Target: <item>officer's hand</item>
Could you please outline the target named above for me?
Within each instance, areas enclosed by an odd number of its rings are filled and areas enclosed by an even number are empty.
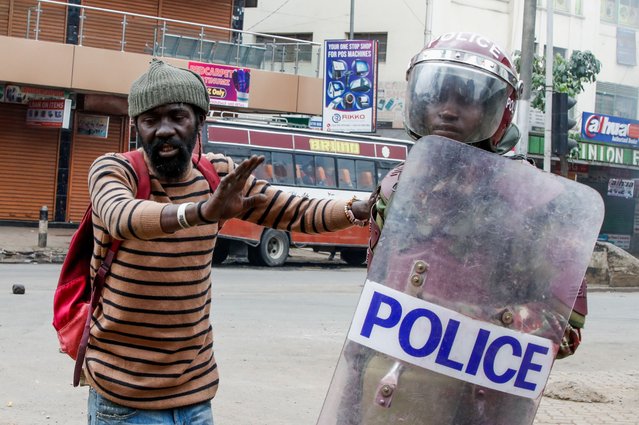
[[[252,173],[264,160],[263,156],[253,156],[239,164],[237,167],[221,180],[219,185],[213,194],[209,199],[202,207],[202,213],[205,218],[210,221],[217,221],[236,217],[249,209],[262,204],[267,198],[263,193],[245,197],[243,193],[243,189],[247,180]]]
[[[351,209],[355,218],[364,221],[369,219],[370,215],[370,210],[369,201],[357,200],[352,203]]]
[[[377,200],[378,192],[376,191],[370,194],[369,200],[358,200],[354,201],[351,208],[354,215],[356,219],[364,221],[370,219],[371,211],[373,206]]]

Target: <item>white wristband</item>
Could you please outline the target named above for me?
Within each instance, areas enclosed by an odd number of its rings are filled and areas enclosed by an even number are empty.
[[[182,229],[186,229],[192,227],[188,222],[186,218],[186,211],[187,207],[193,204],[192,202],[187,202],[189,203],[183,203],[179,205],[177,212],[177,219],[178,223]]]

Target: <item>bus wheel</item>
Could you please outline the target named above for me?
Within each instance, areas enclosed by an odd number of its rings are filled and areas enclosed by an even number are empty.
[[[218,238],[216,244],[214,248],[212,260],[213,264],[220,264],[227,259],[229,254],[230,246],[228,239]]]
[[[365,249],[344,249],[340,251],[340,255],[341,259],[345,261],[348,264],[352,266],[357,266],[361,265],[366,261],[366,257],[367,253]]]
[[[283,265],[288,257],[289,249],[289,241],[287,236],[284,232],[272,229],[266,229],[262,235],[260,244],[256,247],[249,247],[248,252],[248,259],[251,264],[260,265],[265,265],[271,267]]]

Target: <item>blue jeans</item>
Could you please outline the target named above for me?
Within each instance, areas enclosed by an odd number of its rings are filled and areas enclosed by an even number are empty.
[[[161,410],[144,410],[131,408],[117,404],[101,396],[92,388],[90,388],[88,403],[88,425],[138,425],[142,424],[149,425],[213,425],[211,402],[209,401],[193,405],[173,409]]]

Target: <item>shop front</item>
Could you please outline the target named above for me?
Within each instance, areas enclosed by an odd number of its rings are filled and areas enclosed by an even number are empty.
[[[103,153],[123,151],[128,141],[128,120],[126,116],[126,98],[113,106],[112,96],[81,94],[60,89],[0,83],[0,200],[0,222],[11,223],[38,223],[41,208],[47,206],[49,221],[54,222],[77,223],[81,219],[88,204],[87,172],[94,159]]]
[[[639,254],[639,187],[635,188],[639,182],[639,147],[637,138],[639,134],[639,122],[616,117],[584,112],[582,118],[582,129],[579,139],[579,149],[569,159],[568,177],[593,188],[601,194],[605,207],[605,217],[600,231],[599,240],[609,242],[634,254]],[[529,154],[534,158],[543,158],[543,136],[530,135]],[[559,158],[552,158],[552,173],[560,174]]]

